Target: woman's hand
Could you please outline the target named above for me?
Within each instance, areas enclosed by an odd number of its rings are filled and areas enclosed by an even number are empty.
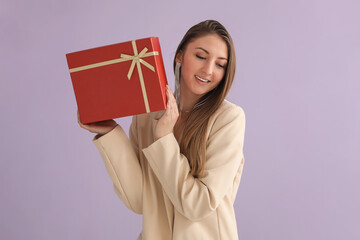
[[[154,130],[154,134],[155,140],[157,140],[162,137],[172,132],[179,116],[179,114],[177,104],[174,96],[168,85],[166,87],[167,103],[167,107],[165,112],[159,120],[156,125]]]
[[[78,118],[78,122],[81,128],[85,129],[93,133],[97,133],[98,134],[103,135],[109,132],[115,128],[118,124],[113,120],[108,120],[92,123],[87,124],[83,124],[80,122],[80,118],[79,111],[77,113]]]

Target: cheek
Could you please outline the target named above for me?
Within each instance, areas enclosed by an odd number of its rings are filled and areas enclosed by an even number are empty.
[[[192,66],[189,64],[185,64],[187,63],[183,64],[182,69],[181,67],[181,72],[182,76],[189,76],[192,72]]]
[[[215,77],[217,85],[219,82],[220,84],[220,82],[223,78],[225,74],[226,73],[222,70],[218,72],[217,72]]]

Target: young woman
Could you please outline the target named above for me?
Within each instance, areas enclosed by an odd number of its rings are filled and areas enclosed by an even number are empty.
[[[226,29],[217,21],[207,20],[190,28],[180,43],[175,55],[174,64],[176,84],[175,97],[167,86],[167,109],[163,111],[139,115],[133,117],[128,137],[120,126],[112,120],[86,125],[79,123],[81,127],[98,134],[94,139],[94,143],[100,152],[114,185],[115,192],[128,208],[135,212],[143,215],[143,230],[138,239],[155,240],[181,239],[185,240],[210,239],[238,239],[236,220],[233,206],[240,180],[244,163],[243,146],[245,127],[245,117],[243,109],[225,100],[225,98],[234,80],[235,68],[235,54],[232,40]]]

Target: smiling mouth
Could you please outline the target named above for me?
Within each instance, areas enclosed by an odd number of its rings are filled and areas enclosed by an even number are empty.
[[[195,76],[196,78],[202,82],[207,83],[211,81],[204,79],[203,79],[196,75]]]

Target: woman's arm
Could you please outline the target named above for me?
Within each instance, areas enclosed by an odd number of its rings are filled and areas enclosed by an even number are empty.
[[[93,140],[103,159],[108,173],[113,182],[115,191],[119,197],[130,210],[140,214],[142,213],[142,193],[143,181],[141,168],[136,151],[137,147],[136,121],[134,117],[130,129],[130,141],[121,127],[113,120],[109,120],[101,122],[89,124],[81,124],[79,114],[78,117],[78,122],[81,127],[89,131],[97,134]]]
[[[98,139],[94,139],[94,143],[98,149],[104,161],[108,174],[113,182],[115,191],[119,197],[129,209],[139,214],[142,214],[142,197],[143,181],[142,170],[137,155],[134,150],[132,145],[124,131],[119,125],[111,131]],[[135,131],[136,120],[133,117],[133,121],[130,131]],[[133,139],[135,145],[138,139]]]
[[[159,139],[143,151],[149,163],[175,207],[180,213],[189,219],[194,220],[198,220],[206,217],[216,209],[228,191],[232,189],[234,180],[237,173],[243,162],[243,146],[245,127],[245,116],[243,110],[239,107],[229,107],[219,114],[212,127],[210,135],[207,143],[206,164],[203,178],[194,178],[190,173],[190,167],[187,158],[180,153],[179,146],[173,134],[171,133]]]

